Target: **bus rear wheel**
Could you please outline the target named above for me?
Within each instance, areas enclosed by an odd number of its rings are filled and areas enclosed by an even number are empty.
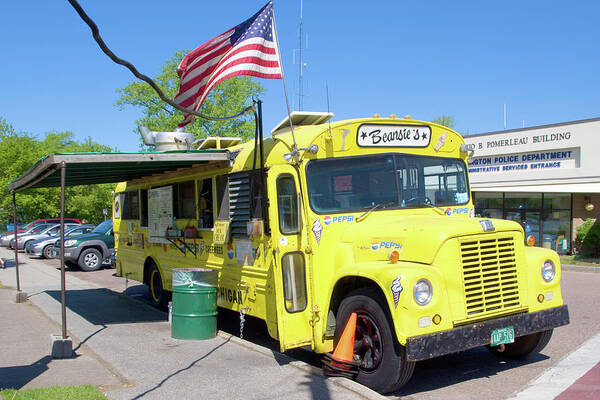
[[[148,280],[148,285],[150,293],[150,301],[153,306],[162,310],[166,310],[169,299],[170,292],[166,291],[163,287],[162,280],[160,272],[158,268],[155,264],[152,264],[149,271]]]
[[[409,381],[414,371],[415,363],[407,360],[404,348],[397,343],[388,318],[381,303],[380,297],[376,291],[368,289],[360,289],[353,292],[341,302],[336,318],[335,345],[338,341],[352,312],[357,313],[357,320],[354,345],[354,361],[360,361],[359,371],[356,381],[380,393],[389,393],[399,389]]]

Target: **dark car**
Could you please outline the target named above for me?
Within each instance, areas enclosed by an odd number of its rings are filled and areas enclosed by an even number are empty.
[[[92,232],[67,239],[64,244],[65,248],[64,253],[65,262],[70,265],[76,264],[84,271],[92,271],[99,270],[102,266],[104,260],[108,260],[114,252],[114,238],[112,220],[107,220],[97,226]],[[60,254],[60,240],[57,240],[54,245],[56,254]]]

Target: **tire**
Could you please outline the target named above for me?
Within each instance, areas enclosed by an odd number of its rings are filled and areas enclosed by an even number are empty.
[[[90,248],[83,250],[78,259],[78,264],[81,269],[86,272],[95,271],[101,269],[102,265],[102,256],[101,252],[94,248]]]
[[[525,359],[530,355],[538,353],[546,347],[552,335],[553,329],[548,330],[527,335],[516,338],[514,343],[506,344],[504,346],[504,350],[500,352],[501,346],[487,346],[488,350],[499,357],[513,359]]]
[[[380,297],[376,291],[368,289],[360,289],[353,292],[341,302],[336,318],[336,324],[334,344],[336,345],[352,312],[357,313],[357,324],[355,333],[354,352],[354,359],[361,362],[356,380],[360,383],[380,393],[389,393],[395,391],[405,385],[410,379],[414,371],[415,362],[407,361],[404,347],[397,343],[390,321],[385,312]]]
[[[44,247],[42,251],[42,257],[48,259],[52,258],[52,251],[53,245],[48,245]]]
[[[23,243],[23,247],[22,249],[24,252],[26,248],[29,243],[33,241],[32,240],[28,240],[30,241],[25,241],[27,242]]]
[[[155,307],[162,310],[166,310],[168,303],[170,299],[170,292],[166,291],[163,287],[162,280],[160,272],[158,268],[155,264],[152,264],[149,272],[147,285],[148,283],[151,304]]]

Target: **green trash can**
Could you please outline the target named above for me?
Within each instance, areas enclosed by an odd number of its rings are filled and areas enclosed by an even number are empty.
[[[172,338],[181,339],[206,339],[215,338],[217,331],[217,286],[218,274],[216,270],[192,268],[172,269],[172,297],[171,332]]]

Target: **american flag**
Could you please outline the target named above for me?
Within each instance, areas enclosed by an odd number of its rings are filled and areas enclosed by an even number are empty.
[[[262,9],[249,19],[190,52],[181,62],[177,71],[180,78],[180,87],[174,101],[183,107],[198,111],[211,90],[217,85],[223,81],[234,76],[246,75],[270,79],[281,79],[282,75],[273,26],[273,4],[270,0]],[[178,127],[183,127],[193,120],[193,114],[187,114]]]

